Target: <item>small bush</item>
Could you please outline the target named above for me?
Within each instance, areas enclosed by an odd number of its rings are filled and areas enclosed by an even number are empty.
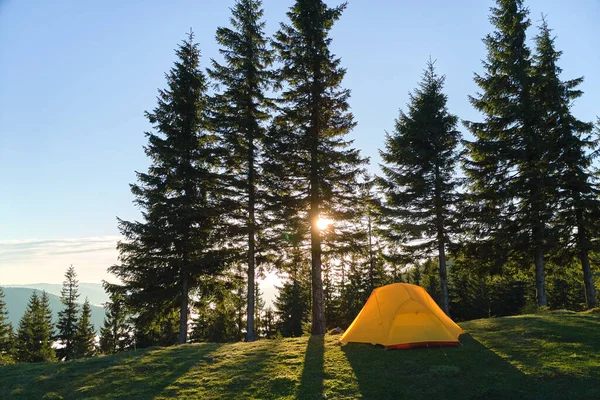
[[[550,308],[547,306],[538,306],[537,309],[536,313],[539,314],[546,314],[550,312]]]
[[[0,366],[7,365],[15,364],[15,363],[14,359],[10,356],[6,354],[0,354]]]
[[[311,336],[312,327],[312,323],[307,321],[303,321],[305,322],[302,322],[302,336]]]
[[[280,331],[278,329],[273,335],[268,338],[270,340],[281,340],[283,337]]]
[[[521,310],[521,314],[534,314],[538,312],[538,307],[536,302],[535,299],[527,299],[525,304]]]

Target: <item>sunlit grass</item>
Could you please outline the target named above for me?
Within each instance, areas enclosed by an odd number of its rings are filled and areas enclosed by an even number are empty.
[[[179,398],[202,399],[352,399],[356,398],[377,399],[505,399],[514,398],[537,399],[575,399],[600,398],[600,314],[549,313],[542,315],[479,320],[461,324],[470,334],[461,337],[462,346],[452,348],[401,350],[387,351],[380,347],[352,344],[341,346],[337,343],[338,336],[259,341],[254,343],[203,344],[166,348],[155,348],[88,360],[58,364],[35,364],[0,367],[0,398],[41,399],[45,398],[84,399],[120,398],[125,399],[172,399]]]

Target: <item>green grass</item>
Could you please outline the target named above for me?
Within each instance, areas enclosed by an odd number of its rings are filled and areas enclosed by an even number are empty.
[[[380,347],[356,344],[340,346],[336,336],[261,341],[253,343],[217,344],[203,344],[166,348],[156,348],[68,363],[16,365],[0,367],[0,399],[22,398],[31,399],[89,399],[120,398],[124,399],[179,398],[202,399],[297,399],[467,399],[600,399],[600,314],[555,312],[546,314],[481,320],[460,324],[470,333],[461,337],[462,346],[454,348],[436,348],[387,351]]]

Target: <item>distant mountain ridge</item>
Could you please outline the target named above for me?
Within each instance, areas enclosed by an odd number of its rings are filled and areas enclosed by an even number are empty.
[[[29,299],[34,291],[37,291],[39,295],[45,289],[32,288],[28,287],[2,286],[5,295],[4,299],[6,303],[8,314],[8,319],[12,324],[15,330],[18,328],[19,322],[25,312]],[[91,321],[98,333],[103,324],[105,312],[101,306],[91,305],[92,313]],[[53,313],[53,323],[56,324],[58,317],[58,312],[64,308],[59,296],[53,294],[50,290],[46,290],[48,294],[50,302],[50,307]],[[79,301],[81,304],[85,300],[85,296],[80,296]]]
[[[109,297],[100,283],[79,283],[79,291],[80,297],[79,299],[82,304],[87,296],[91,304],[102,307],[104,303],[109,302]],[[266,303],[266,306],[272,306],[277,295],[278,289],[275,282],[279,283],[279,279],[275,280],[271,279],[267,282],[259,279],[260,289],[263,293],[263,299]],[[62,284],[38,283],[33,284],[27,284],[11,285],[13,284],[0,285],[4,287],[25,288],[30,288],[40,290],[44,290],[48,293],[60,297],[61,294]]]
[[[100,283],[83,283],[78,283],[79,303],[84,303],[86,296],[92,305],[103,307],[103,304],[109,301],[109,297]],[[35,289],[40,291],[44,290],[48,293],[60,297],[61,295],[62,283],[58,284],[46,283],[35,283],[33,284],[27,284],[13,285],[9,284],[0,286],[6,287],[21,288],[28,288]]]
[[[58,312],[64,308],[60,300],[62,283],[35,283],[33,284],[23,284],[15,285],[11,284],[1,285],[5,293],[5,298],[9,315],[9,319],[16,331],[20,320],[25,310],[29,299],[34,290],[40,292],[45,291],[49,294],[51,307],[53,312],[53,321],[56,325]],[[97,332],[102,328],[105,312],[103,308],[104,303],[109,302],[109,297],[100,283],[79,282],[78,285],[78,292],[79,294],[78,303],[83,304],[87,296],[92,306],[92,322]],[[263,293],[263,299],[266,303],[266,307],[272,306],[277,294],[278,289],[273,283],[273,279],[268,282],[260,281],[260,289]]]

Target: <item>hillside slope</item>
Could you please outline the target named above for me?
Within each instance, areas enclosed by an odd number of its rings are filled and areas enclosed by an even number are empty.
[[[8,313],[8,320],[12,323],[15,330],[18,328],[19,322],[25,311],[30,297],[35,289],[30,288],[12,287],[3,287]],[[91,307],[92,311],[91,321],[98,333],[103,324],[105,313],[104,308],[92,305]],[[53,321],[56,325],[58,318],[58,312],[64,308],[59,296],[48,294],[50,302],[50,307],[53,312]],[[38,290],[38,294],[41,294],[41,290]]]
[[[567,313],[546,314],[472,321],[461,325],[471,334],[461,336],[462,346],[451,348],[399,350],[386,351],[378,346],[351,344],[341,347],[337,342],[338,336],[276,340],[265,340],[252,343],[186,345],[179,347],[148,349],[89,360],[57,364],[19,365],[0,367],[0,399],[31,398],[98,399],[102,398],[147,399],[153,398],[228,399],[254,398],[259,399],[352,399],[356,398],[375,399],[584,399],[600,398],[600,315]]]

